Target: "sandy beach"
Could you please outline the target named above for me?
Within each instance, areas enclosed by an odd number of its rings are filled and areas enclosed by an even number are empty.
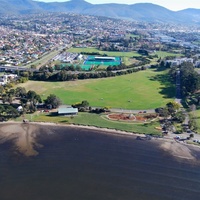
[[[17,151],[25,155],[26,156],[35,156],[39,153],[33,148],[38,145],[36,141],[36,136],[37,128],[38,127],[33,124],[17,123],[2,123],[4,124],[0,124],[0,144],[5,142],[8,141],[13,141],[16,151]]]
[[[122,131],[108,129],[104,128],[100,128],[88,126],[72,125],[65,125],[50,123],[37,123],[33,122],[31,123],[9,122],[4,123],[0,123],[0,144],[4,143],[8,141],[12,141],[16,151],[26,156],[35,156],[39,153],[35,150],[39,148],[37,147],[42,147],[42,144],[38,144],[37,137],[40,133],[41,128],[46,130],[47,134],[51,133],[52,126],[61,127],[66,127],[82,129],[93,130],[110,134],[120,135],[122,136],[124,135],[134,137],[137,139],[139,137],[145,140],[146,136],[141,134],[134,133]],[[159,144],[160,148],[166,152],[179,159],[186,159],[192,161],[197,161],[191,150],[189,145],[179,143],[172,139],[160,138],[151,138],[151,142],[155,142]],[[200,150],[197,146],[195,150]]]

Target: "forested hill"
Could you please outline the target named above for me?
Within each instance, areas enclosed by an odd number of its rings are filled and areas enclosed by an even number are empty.
[[[110,17],[117,18],[130,19],[138,21],[156,22],[167,23],[197,24],[200,24],[200,9],[188,9],[176,12],[172,11],[161,6],[149,3],[139,3],[130,5],[124,4],[116,4],[112,3],[108,4],[92,4],[87,2],[83,0],[74,0],[63,2],[54,2],[48,3],[30,0],[0,0],[0,14],[6,15],[9,14],[22,14],[44,12],[69,12],[81,14],[94,15]]]

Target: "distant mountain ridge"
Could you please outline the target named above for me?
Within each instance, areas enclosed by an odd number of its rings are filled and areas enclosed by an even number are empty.
[[[150,3],[138,3],[130,5],[124,4],[108,3],[110,4],[92,4],[87,2],[83,0],[74,0],[63,2],[55,2],[49,3],[41,2],[30,0],[0,0],[0,14],[4,15],[7,14],[23,14],[43,12],[68,12],[80,14],[94,15],[110,17],[114,18],[118,18],[129,19],[137,21],[155,22],[168,23],[193,24],[200,24],[200,9],[187,9],[180,11],[172,11],[161,6]]]

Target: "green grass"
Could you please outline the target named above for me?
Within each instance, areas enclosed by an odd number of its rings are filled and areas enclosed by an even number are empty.
[[[152,55],[157,55],[160,59],[160,57],[163,58],[170,56],[180,57],[184,55],[183,54],[169,53],[170,52],[161,51],[158,51]]]
[[[129,65],[136,63],[138,63],[138,61],[136,59],[128,57],[123,57],[122,59],[122,63],[123,63],[128,66]]]
[[[119,130],[130,132],[139,133],[150,134],[159,135],[162,133],[154,128],[160,125],[158,124],[160,123],[156,122],[145,124],[141,123],[141,124],[128,123],[120,122],[114,122],[103,118],[102,115],[86,113],[79,113],[78,116],[72,117],[74,118],[62,116],[51,116],[41,113],[43,114],[36,114],[32,115],[32,118],[30,115],[26,115],[25,117],[30,120],[31,119],[35,122],[48,122],[64,124],[86,125],[104,128],[114,129]],[[19,118],[18,121],[22,121],[22,118]]]
[[[195,117],[197,124],[198,129],[197,132],[200,133],[200,109],[197,110],[192,112],[194,117]]]
[[[105,51],[101,51],[95,48],[71,48],[67,50],[68,52],[77,53],[85,52],[86,53],[91,53],[96,52],[102,54],[100,55],[107,54],[108,56],[121,57],[126,57],[141,56],[141,55],[134,51],[132,52],[117,52]]]
[[[175,90],[174,86],[168,81],[168,76],[166,71],[145,70],[132,74],[109,78],[97,79],[92,79],[72,81],[64,82],[49,82],[29,81],[26,83],[17,86],[25,87],[27,91],[29,90],[33,90],[40,94],[43,99],[47,97],[50,94],[54,94],[60,98],[64,104],[68,104],[69,105],[86,100],[90,103],[90,106],[98,106],[103,107],[108,106],[112,108],[137,109],[150,109],[158,107],[163,106],[174,98]]]

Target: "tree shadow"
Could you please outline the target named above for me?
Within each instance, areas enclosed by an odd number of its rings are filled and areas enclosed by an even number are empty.
[[[156,70],[153,71],[157,72],[161,72],[166,70],[166,67],[162,66],[160,66],[154,69]]]
[[[63,120],[59,121],[59,123],[68,123],[70,121],[66,120]]]
[[[163,95],[165,99],[166,98],[175,98],[176,93],[176,89],[175,84],[173,84],[171,83],[171,79],[169,75],[167,74],[158,74],[153,77],[151,77],[148,79],[152,81],[156,81],[160,82],[161,86],[159,89],[160,89],[159,93]]]
[[[187,102],[186,104],[186,99],[182,99],[181,102],[182,106],[186,109],[190,108],[189,107]]]
[[[58,116],[58,112],[51,112],[47,115],[50,117],[57,117]]]

